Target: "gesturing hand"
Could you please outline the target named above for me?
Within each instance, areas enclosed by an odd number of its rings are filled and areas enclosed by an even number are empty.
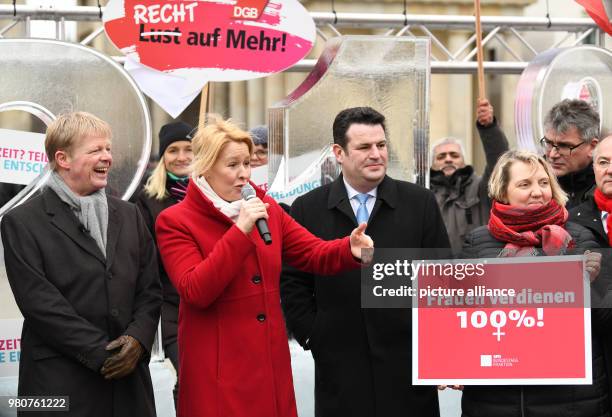
[[[362,249],[373,248],[374,246],[373,240],[366,234],[365,235],[365,230],[367,226],[367,223],[362,223],[356,228],[351,232],[350,239],[351,252],[354,257],[360,259],[364,264],[368,264],[371,260],[371,256],[367,256],[369,259],[362,258]]]
[[[107,358],[101,369],[101,374],[108,380],[121,378],[129,374],[134,370],[144,351],[144,349],[138,340],[128,335],[123,335],[109,343],[106,347],[107,352],[120,348],[119,352],[116,353]]]
[[[254,198],[243,202],[240,211],[236,224],[239,229],[246,234],[250,233],[254,226],[255,222],[259,219],[268,219],[267,209],[270,205],[268,203],[264,203],[258,198]]]

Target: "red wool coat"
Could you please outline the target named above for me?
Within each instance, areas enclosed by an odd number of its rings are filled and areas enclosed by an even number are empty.
[[[270,204],[268,221],[273,243],[266,247],[255,228],[248,236],[242,232],[206,198],[191,181],[184,201],[163,211],[157,219],[156,230],[159,248],[165,268],[181,299],[178,332],[180,363],[179,417],[296,417],[296,410],[286,330],[280,306],[279,285],[281,259],[300,269],[318,274],[331,275],[360,266],[351,255],[348,238],[325,242],[313,236],[283,211],[273,200],[257,190],[258,197]]]

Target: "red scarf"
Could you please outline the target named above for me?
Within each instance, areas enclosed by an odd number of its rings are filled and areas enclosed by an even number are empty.
[[[608,237],[609,245],[612,246],[612,233],[609,232],[612,231],[612,199],[606,196],[601,192],[598,187],[595,191],[594,196],[595,202],[599,210],[602,211],[608,212],[607,222]]]
[[[568,218],[568,211],[552,199],[548,204],[535,208],[523,208],[507,205],[494,201],[488,225],[489,232],[495,239],[507,243],[500,255],[501,257],[522,256],[537,255],[536,247],[540,245],[546,255],[559,255],[565,253],[567,249],[573,248],[575,244],[571,236],[564,228]]]

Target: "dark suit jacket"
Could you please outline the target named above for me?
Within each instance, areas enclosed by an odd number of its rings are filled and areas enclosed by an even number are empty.
[[[99,371],[109,353],[104,348],[110,341],[123,334],[134,336],[146,350],[150,350],[157,327],[161,302],[161,291],[157,271],[155,247],[136,206],[108,196],[109,217],[106,257],[102,254],[94,240],[82,227],[76,217],[51,189],[47,188],[39,195],[11,211],[2,219],[1,230],[8,278],[17,303],[24,317],[18,395],[69,395],[71,412],[61,414],[68,416],[155,416],[153,393],[146,354],[133,373],[119,380],[105,381]],[[37,417],[46,416],[45,412],[32,412]]]
[[[604,248],[609,246],[607,233],[606,234],[601,221],[601,212],[597,207],[593,198],[591,198],[570,210],[570,221],[582,225],[592,232],[600,246]]]
[[[608,297],[611,301],[604,306],[605,310],[609,310],[610,324],[612,327],[612,292],[612,255],[612,251],[609,246],[607,233],[606,235],[601,219],[601,212],[597,207],[593,197],[591,197],[581,204],[571,209],[569,220],[587,228],[594,236],[598,244],[602,249],[601,251],[603,255],[602,262],[602,269],[600,274],[596,281],[591,285],[592,298],[594,307],[602,307],[601,303]]]
[[[591,314],[592,318],[593,338],[601,340],[603,348],[608,381],[608,397],[611,402],[610,406],[612,410],[612,252],[608,240],[608,236],[605,231],[601,219],[601,212],[596,205],[592,195],[584,202],[573,208],[570,212],[570,221],[581,225],[590,230],[595,237],[597,242],[602,247],[602,268],[599,276],[591,285],[591,293],[592,307]]]
[[[411,382],[411,309],[361,309],[360,271],[356,270],[334,277],[315,276],[286,267],[281,278],[281,295],[288,326],[302,346],[311,349],[315,362],[315,412],[318,417],[350,416],[354,417],[435,416],[439,415],[436,387],[412,387]],[[420,186],[386,177],[377,189],[377,199],[373,208],[366,233],[373,238],[376,248],[449,248],[449,241],[434,195]],[[318,237],[332,239],[348,235],[357,224],[341,175],[336,181],[312,191],[296,200],[290,211],[297,221]]]

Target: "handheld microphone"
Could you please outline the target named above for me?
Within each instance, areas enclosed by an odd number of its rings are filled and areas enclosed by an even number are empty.
[[[262,239],[266,245],[270,245],[272,242],[271,234],[268,227],[267,220],[262,218],[263,219],[257,219],[255,223],[258,231]],[[246,201],[256,197],[256,193],[254,188],[248,183],[241,189],[241,194],[242,198]]]

